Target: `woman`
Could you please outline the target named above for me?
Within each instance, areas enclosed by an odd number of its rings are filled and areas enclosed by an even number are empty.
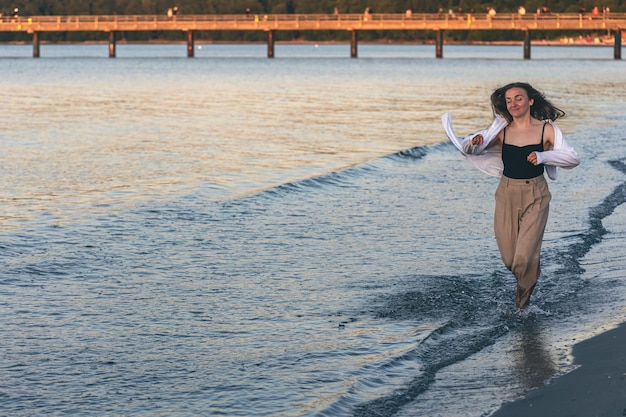
[[[553,105],[538,91],[528,84],[517,82],[496,89],[490,97],[495,119],[489,128],[463,139],[456,137],[452,128],[450,114],[445,114],[442,119],[447,134],[456,146],[479,168],[488,174],[502,176],[495,195],[496,201],[494,227],[497,244],[505,265],[517,278],[516,305],[520,311],[527,307],[540,274],[540,253],[551,197],[544,175],[545,170],[551,179],[556,179],[556,167],[573,168],[579,164],[578,156],[572,147],[566,142],[557,126],[553,122],[558,118],[564,116],[564,112]]]

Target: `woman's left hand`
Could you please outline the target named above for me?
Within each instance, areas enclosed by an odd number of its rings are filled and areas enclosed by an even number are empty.
[[[538,157],[536,152],[533,152],[529,154],[527,158],[528,162],[529,162],[536,166],[538,165]]]

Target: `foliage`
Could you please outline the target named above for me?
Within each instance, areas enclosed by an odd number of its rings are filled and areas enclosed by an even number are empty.
[[[486,10],[487,7],[493,7],[499,12],[515,12],[522,4],[529,12],[545,6],[554,12],[576,12],[583,7],[590,11],[594,6],[608,7],[614,11],[626,11],[626,2],[622,0],[602,0],[601,5],[594,0],[526,0],[522,1],[516,0],[318,0],[314,1],[308,0],[0,0],[0,11],[8,14],[17,6],[23,15],[68,15],[91,14],[154,14],[165,13],[169,7],[178,6],[181,13],[194,14],[223,14],[244,13],[247,7],[253,13],[332,13],[335,7],[342,13],[362,13],[367,6],[377,13],[401,13],[409,9],[416,13],[432,12],[462,9],[468,11],[472,9],[477,12]]]

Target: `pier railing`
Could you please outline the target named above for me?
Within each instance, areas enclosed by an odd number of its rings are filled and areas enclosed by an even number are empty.
[[[626,13],[608,13],[595,16],[591,14],[565,13],[533,14],[502,13],[492,16],[483,13],[477,14],[450,14],[446,13],[412,14],[404,14],[291,14],[187,15],[181,14],[170,17],[163,15],[112,15],[38,16],[4,16],[0,22],[0,32],[106,31],[197,30],[204,31],[227,30],[473,30],[604,30],[617,30],[626,28]]]

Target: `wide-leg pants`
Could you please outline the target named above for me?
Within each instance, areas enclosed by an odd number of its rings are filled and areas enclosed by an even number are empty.
[[[513,179],[503,176],[496,190],[495,201],[494,229],[497,243],[504,264],[517,278],[516,305],[519,309],[527,306],[540,274],[540,254],[544,232],[548,217],[551,197],[546,180],[543,175],[530,179]]]

